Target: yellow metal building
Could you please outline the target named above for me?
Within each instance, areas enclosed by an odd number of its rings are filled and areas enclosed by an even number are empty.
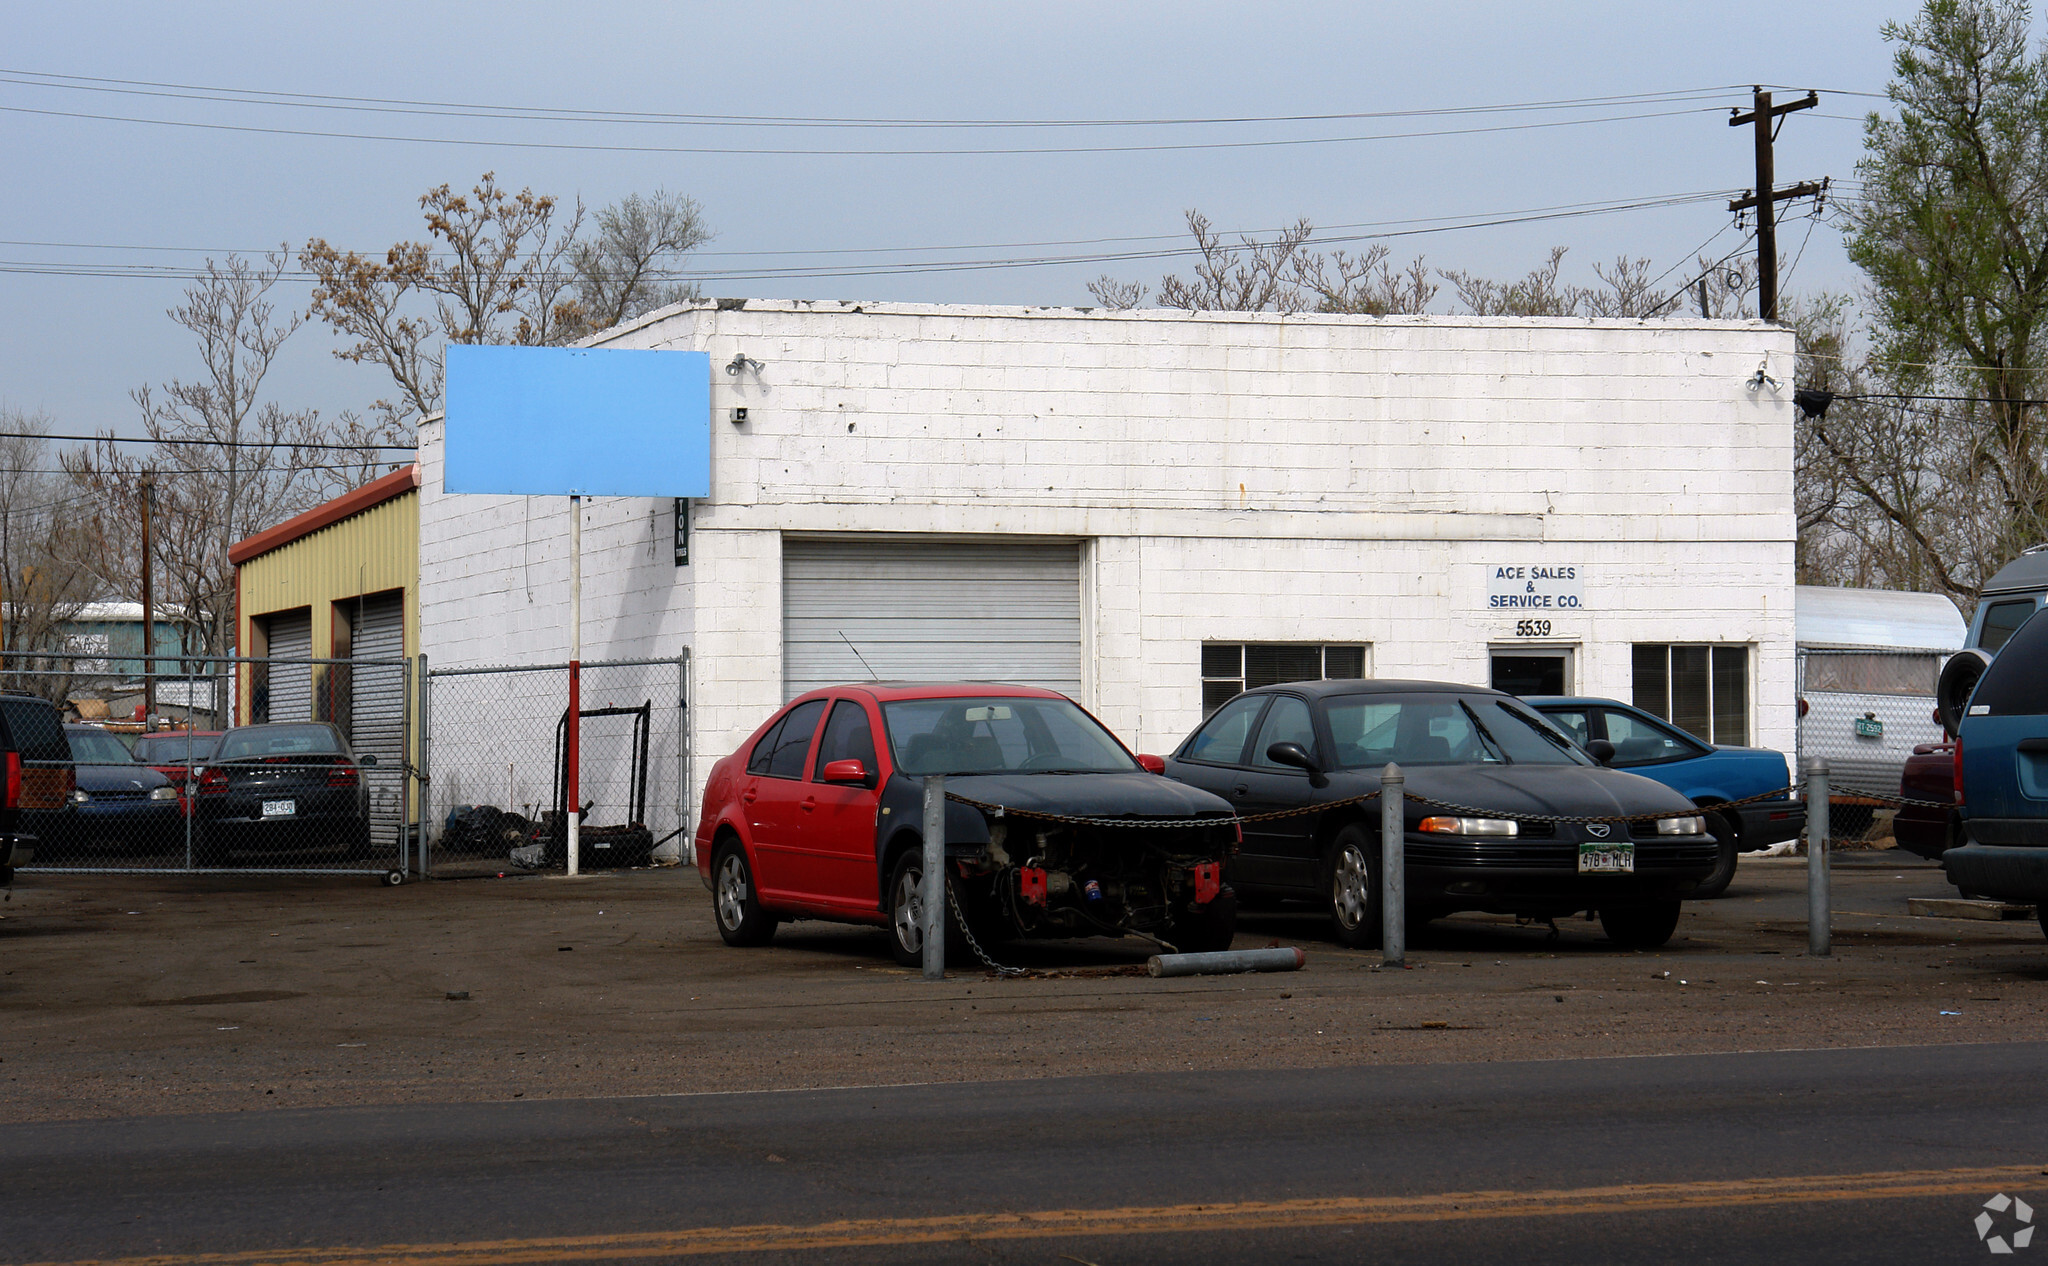
[[[244,656],[285,660],[357,659],[387,663],[416,656],[419,642],[419,471],[415,464],[398,470],[232,546],[229,555],[237,570],[237,645]],[[245,664],[239,668],[235,692],[237,723],[329,719],[352,731],[357,716],[383,715],[407,696],[403,675],[389,668]]]

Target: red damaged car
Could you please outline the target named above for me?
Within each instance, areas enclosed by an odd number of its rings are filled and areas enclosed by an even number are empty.
[[[1221,797],[1158,776],[1160,760],[1135,756],[1091,715],[1057,691],[1011,685],[866,683],[812,691],[787,704],[710,771],[696,837],[696,857],[724,940],[731,945],[763,945],[783,920],[810,918],[886,926],[896,961],[913,966],[921,960],[922,778],[941,773],[952,796],[946,808],[946,877],[969,930],[985,945],[1010,938],[1137,934],[1187,952],[1227,948],[1234,930],[1235,902],[1222,873],[1239,837],[1232,809]],[[963,929],[949,916],[949,949]]]

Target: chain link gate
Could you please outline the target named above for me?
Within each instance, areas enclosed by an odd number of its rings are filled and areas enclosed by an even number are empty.
[[[565,868],[567,664],[426,670],[424,674],[427,784],[421,871],[435,878]],[[581,664],[580,796],[587,806],[580,829],[579,870],[640,865],[680,856],[688,847],[687,654],[677,658],[593,661]]]
[[[48,700],[58,712],[4,699],[16,731],[63,716],[62,733],[18,737],[23,749],[23,831],[37,838],[29,872],[247,872],[273,874],[375,874],[397,883],[411,870],[418,804],[413,764],[416,685],[412,660],[253,657],[161,657],[146,680],[138,657],[126,660],[91,654],[9,654],[0,668],[0,691]],[[263,728],[232,729],[238,710]],[[156,725],[143,720],[144,699],[153,700]]]

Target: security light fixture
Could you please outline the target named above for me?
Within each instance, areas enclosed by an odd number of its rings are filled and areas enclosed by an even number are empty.
[[[764,363],[747,356],[743,353],[738,353],[725,367],[725,372],[730,376],[737,377],[746,372],[751,372],[757,375],[765,368]]]

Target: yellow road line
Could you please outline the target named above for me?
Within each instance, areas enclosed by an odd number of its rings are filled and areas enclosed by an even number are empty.
[[[487,1266],[498,1263],[541,1263],[1002,1240],[1249,1230],[1643,1212],[1989,1194],[2027,1190],[2041,1184],[2041,1165],[2014,1166],[1612,1186],[1523,1192],[1483,1191],[1404,1196],[1331,1198],[842,1220],[803,1225],[773,1224],[692,1228],[625,1234],[199,1254],[169,1254],[90,1260],[90,1266]],[[86,1261],[38,1266],[88,1266]]]

